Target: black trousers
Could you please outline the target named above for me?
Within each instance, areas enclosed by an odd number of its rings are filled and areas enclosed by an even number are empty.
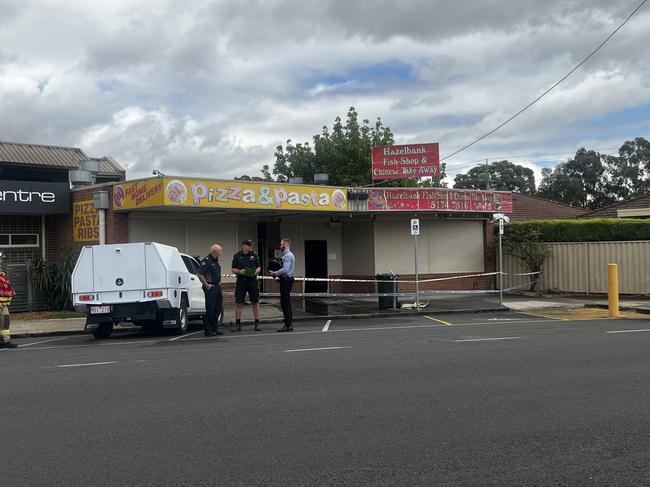
[[[216,284],[208,290],[204,288],[206,312],[204,321],[205,331],[217,331],[218,326],[222,320],[223,308],[223,296],[221,286],[220,284]]]
[[[279,280],[281,308],[283,313],[284,318],[284,322],[286,326],[292,326],[292,322],[291,291],[294,281],[293,277],[284,276],[280,276]]]

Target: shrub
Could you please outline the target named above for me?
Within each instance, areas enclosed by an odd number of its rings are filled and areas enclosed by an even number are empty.
[[[520,222],[513,222],[507,225],[505,233],[518,232],[525,234],[536,233],[541,242],[582,242],[617,241],[650,240],[650,220],[637,219],[603,218],[601,219],[549,220],[540,220]],[[499,229],[495,226],[495,232]]]
[[[49,262],[39,256],[32,264],[32,281],[35,287],[46,295],[48,303],[48,309],[54,311],[69,310],[73,310],[71,291],[71,276],[76,260],[76,254],[72,249],[67,249],[62,252],[60,261]]]

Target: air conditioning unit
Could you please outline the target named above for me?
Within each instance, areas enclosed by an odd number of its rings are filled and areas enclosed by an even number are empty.
[[[70,183],[74,186],[82,186],[91,185],[94,183],[94,179],[93,174],[89,171],[79,169],[81,170],[69,170],[69,177]]]
[[[99,161],[95,159],[90,159],[88,160],[84,160],[80,161],[80,169],[86,171],[96,174],[99,172]]]
[[[314,184],[324,185],[328,185],[329,178],[328,174],[322,173],[318,173],[314,174]]]

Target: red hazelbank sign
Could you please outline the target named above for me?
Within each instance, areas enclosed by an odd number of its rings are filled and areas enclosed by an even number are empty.
[[[372,147],[372,180],[431,177],[440,175],[439,148],[439,143],[427,143],[425,144],[418,144],[383,146]]]

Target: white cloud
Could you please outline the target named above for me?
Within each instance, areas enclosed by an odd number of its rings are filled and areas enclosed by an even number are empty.
[[[398,142],[440,140],[442,154],[447,155],[503,121],[546,89],[597,45],[634,7],[600,0],[451,2],[406,0],[398,5],[393,2],[306,1],[297,3],[277,0],[264,2],[160,0],[96,2],[59,0],[0,2],[0,136],[3,140],[78,145],[90,154],[111,155],[127,167],[129,177],[147,176],[155,166],[167,173],[237,176],[242,173],[257,174],[263,163],[272,163],[275,147],[288,139],[304,142],[354,105],[362,118],[381,118],[394,132]],[[611,42],[569,80],[523,116],[489,138],[449,160],[449,175],[468,170],[467,163],[501,154],[543,154],[575,150],[587,141],[592,147],[620,145],[625,137],[648,136],[648,123],[620,120],[617,134],[595,128],[592,122],[624,108],[650,105],[650,75],[645,46],[650,45],[650,12],[645,8]],[[526,163],[537,172],[538,163]]]

